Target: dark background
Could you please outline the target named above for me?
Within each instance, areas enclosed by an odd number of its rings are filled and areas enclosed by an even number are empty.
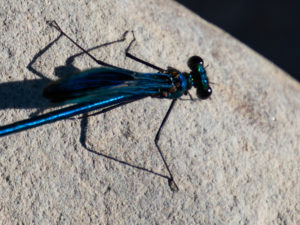
[[[267,0],[209,0],[205,1],[195,0],[178,0],[176,1],[185,6],[206,20],[216,25],[229,33],[250,47],[264,56],[294,77],[300,82],[300,70],[299,66],[300,54],[300,1],[282,0],[281,1],[275,0],[271,1]]]

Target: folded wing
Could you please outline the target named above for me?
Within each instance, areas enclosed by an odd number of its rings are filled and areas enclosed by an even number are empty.
[[[103,67],[101,68],[96,68],[84,71],[77,74],[69,75],[51,83],[44,89],[43,96],[49,99],[51,102],[63,104],[93,102],[113,98],[119,96],[148,96],[157,94],[164,90],[172,87],[173,83],[169,74],[159,73],[140,73],[129,70]]]

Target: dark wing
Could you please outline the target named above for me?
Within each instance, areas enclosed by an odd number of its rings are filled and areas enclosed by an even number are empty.
[[[145,96],[154,95],[160,93],[161,91],[172,87],[173,83],[170,75],[162,73],[140,73],[129,70],[103,67],[101,68],[96,68],[84,71],[77,74],[69,75],[51,83],[44,89],[43,96],[47,98],[52,102],[64,104],[73,103],[96,102],[94,101],[104,100],[120,96]]]

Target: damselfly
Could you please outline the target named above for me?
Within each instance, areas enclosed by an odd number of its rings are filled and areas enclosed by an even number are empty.
[[[161,131],[166,122],[168,117],[176,102],[182,95],[189,95],[192,100],[189,90],[194,86],[196,89],[198,99],[207,99],[212,93],[206,73],[203,60],[198,56],[194,56],[190,57],[187,63],[191,70],[189,73],[183,72],[171,67],[164,69],[161,68],[134,56],[129,51],[135,39],[133,31],[133,39],[130,43],[125,52],[126,56],[158,71],[157,73],[143,73],[131,71],[114,66],[98,60],[78,44],[69,36],[63,31],[55,21],[52,21],[48,24],[59,31],[61,35],[67,38],[86,54],[96,62],[105,67],[94,68],[75,74],[71,74],[51,83],[44,89],[43,96],[52,102],[61,105],[73,104],[65,108],[0,127],[0,136],[3,136],[25,130],[71,117],[75,115],[86,113],[95,110],[101,110],[91,115],[103,113],[129,103],[146,97],[163,98],[171,99],[172,101],[167,112],[164,117],[154,139],[156,147],[170,176],[165,176],[168,181],[170,188],[174,191],[178,190],[176,183],[158,143]]]

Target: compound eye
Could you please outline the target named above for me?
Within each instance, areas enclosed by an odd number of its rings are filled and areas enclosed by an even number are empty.
[[[198,69],[199,64],[202,65],[204,64],[203,59],[201,57],[197,56],[193,56],[191,57],[190,57],[187,63],[187,64],[192,71],[197,71]]]
[[[209,87],[205,90],[201,88],[197,88],[197,97],[200,99],[204,99],[202,100],[209,98],[212,93],[212,89]]]

